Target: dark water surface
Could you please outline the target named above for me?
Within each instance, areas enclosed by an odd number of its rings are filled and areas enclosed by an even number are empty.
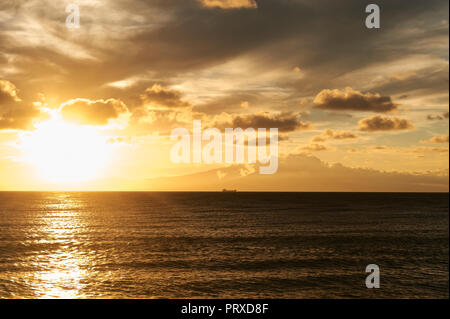
[[[449,278],[449,233],[448,194],[252,193],[45,193],[0,192],[0,298],[37,298],[52,297],[75,298],[209,298],[218,297],[325,298],[418,298],[448,298]],[[365,286],[365,266],[376,263],[381,269],[381,288],[368,290]]]

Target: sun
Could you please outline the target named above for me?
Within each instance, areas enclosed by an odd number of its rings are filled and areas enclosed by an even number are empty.
[[[109,158],[109,151],[108,144],[103,136],[99,134],[95,127],[74,125],[65,122],[56,116],[50,120],[39,124],[37,129],[24,137],[21,146],[25,154],[25,160],[30,163],[35,167],[42,178],[49,182],[62,183],[79,182],[93,179],[98,176],[107,163]]]

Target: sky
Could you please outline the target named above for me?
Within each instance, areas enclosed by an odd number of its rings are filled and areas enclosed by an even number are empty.
[[[77,1],[16,0],[0,2],[0,190],[135,190],[212,191],[229,188],[247,191],[402,191],[448,192],[449,154],[449,63],[449,32],[448,1],[384,1],[230,0],[81,0]],[[170,136],[174,128],[192,129],[194,120],[200,120],[204,128],[275,128],[279,131],[279,161],[277,173],[270,175],[259,175],[257,163],[174,163],[169,156],[174,143]],[[365,6],[373,2],[381,8],[381,26],[378,30],[365,28]],[[66,5],[76,3],[80,11],[80,28],[68,28]]]

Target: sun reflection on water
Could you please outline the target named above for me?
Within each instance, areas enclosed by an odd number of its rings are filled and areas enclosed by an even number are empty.
[[[82,290],[85,282],[88,275],[86,269],[89,264],[89,255],[79,248],[83,247],[82,237],[82,233],[86,228],[85,220],[80,216],[79,203],[66,194],[61,194],[56,196],[55,200],[45,206],[46,213],[41,216],[37,231],[41,237],[38,241],[50,247],[47,251],[41,251],[33,263],[41,270],[34,274],[32,281],[33,290],[38,298],[80,298],[84,297]]]

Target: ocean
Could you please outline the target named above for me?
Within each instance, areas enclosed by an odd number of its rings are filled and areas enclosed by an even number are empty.
[[[239,193],[77,192],[0,192],[0,298],[449,298],[449,210],[448,194],[363,193]],[[380,289],[367,289],[365,267],[374,263],[380,268]]]

